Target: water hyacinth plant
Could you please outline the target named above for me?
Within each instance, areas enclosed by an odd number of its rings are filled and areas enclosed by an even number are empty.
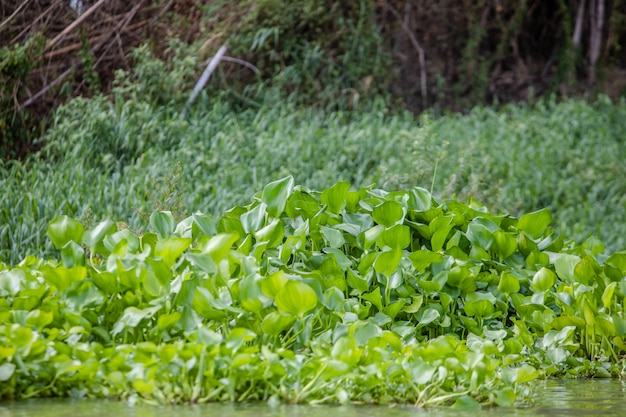
[[[30,256],[14,267],[0,264],[0,397],[75,396],[140,399],[156,403],[227,401],[262,401],[296,403],[410,403],[420,406],[456,404],[459,408],[474,408],[491,403],[506,407],[527,399],[534,379],[540,376],[613,376],[622,372],[626,330],[624,306],[626,259],[624,251],[606,255],[602,243],[593,238],[578,246],[567,242],[550,227],[552,215],[545,209],[515,217],[488,213],[477,201],[437,201],[423,188],[389,192],[371,187],[354,190],[342,181],[320,192],[295,185],[291,176],[266,185],[247,206],[235,206],[218,219],[198,212],[177,223],[171,213],[157,210],[150,218],[151,230],[139,234],[107,220],[87,230],[76,220],[60,215],[48,225],[48,236],[61,255],[57,261]]]

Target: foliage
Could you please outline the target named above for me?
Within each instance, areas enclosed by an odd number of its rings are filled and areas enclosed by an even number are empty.
[[[159,70],[169,77],[167,70],[147,59],[138,74],[120,74],[117,92],[110,98],[76,99],[67,104],[55,115],[55,124],[43,140],[41,157],[22,162],[0,162],[0,185],[4,191],[0,215],[0,260],[15,264],[28,254],[54,253],[44,236],[48,222],[59,213],[77,217],[89,225],[108,218],[126,221],[131,229],[144,229],[149,212],[164,209],[172,211],[178,219],[198,210],[216,215],[235,205],[244,204],[257,188],[277,177],[293,175],[298,183],[315,189],[325,188],[341,179],[362,188],[373,183],[390,191],[424,184],[439,198],[477,198],[493,210],[516,215],[549,207],[560,230],[580,243],[593,234],[599,237],[612,252],[626,247],[624,151],[626,108],[623,103],[542,100],[535,106],[514,105],[501,109],[477,108],[466,115],[424,116],[417,118],[407,113],[391,114],[382,105],[360,113],[332,112],[272,102],[247,110],[201,93],[186,121],[178,117],[186,99],[178,92],[149,87],[150,75]],[[172,78],[180,73],[173,67]]]
[[[229,22],[218,27],[228,33],[229,46],[233,54],[252,62],[261,71],[256,78],[245,75],[250,73],[245,69],[238,72],[239,77],[228,77],[228,83],[241,91],[241,80],[249,93],[262,97],[268,93],[264,85],[270,85],[283,97],[297,103],[305,103],[327,108],[358,108],[364,98],[368,101],[373,97],[386,96],[393,76],[389,54],[384,48],[384,42],[376,24],[373,2],[362,0],[351,2],[342,1],[310,0],[295,2],[285,2],[277,0],[265,0],[252,3],[242,2],[229,13],[241,15],[236,25]]]
[[[464,407],[488,404],[511,406],[526,395],[526,383],[540,375],[562,374],[607,376],[620,372],[621,356],[626,352],[624,308],[626,253],[602,256],[603,248],[593,239],[578,247],[566,242],[550,226],[552,217],[546,209],[516,217],[490,214],[475,202],[437,201],[423,188],[392,192],[369,187],[351,191],[350,184],[339,182],[320,192],[295,185],[292,176],[267,184],[248,205],[231,208],[219,219],[198,212],[176,224],[171,212],[157,211],[150,217],[151,230],[136,234],[107,220],[87,230],[77,221],[63,215],[52,220],[47,233],[60,253],[60,261],[29,257],[14,268],[3,265],[0,274],[0,360],[1,396],[24,398],[42,396],[137,397],[157,403],[254,400],[296,402],[414,403],[419,406],[456,403]]]
[[[33,136],[28,127],[30,123],[28,112],[19,108],[26,88],[26,81],[32,68],[37,64],[39,55],[44,43],[43,37],[39,35],[34,35],[23,45],[16,45],[11,48],[7,46],[0,49],[0,159],[16,158],[22,154],[25,148],[29,146]]]

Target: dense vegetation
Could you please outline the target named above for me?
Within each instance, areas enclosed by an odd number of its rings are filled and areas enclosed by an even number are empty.
[[[57,51],[39,35],[0,51],[0,76],[4,77],[0,111],[1,151],[7,157],[38,149],[21,161],[0,158],[0,398],[45,396],[110,397],[159,403],[222,401],[449,404],[474,409],[485,403],[509,406],[529,399],[533,379],[542,376],[607,377],[625,375],[626,212],[626,101],[602,96],[588,102],[547,95],[534,103],[468,108],[476,103],[514,99],[522,86],[531,102],[539,67],[543,92],[564,94],[578,80],[607,67],[581,58],[580,48],[597,49],[598,45],[568,43],[574,30],[567,17],[583,3],[560,1],[553,9],[536,0],[497,7],[481,1],[467,13],[444,2],[412,10],[410,2],[294,2],[213,2],[199,8],[178,1],[95,11],[91,18],[120,23],[113,32],[101,25],[97,36],[117,36],[120,43],[134,37],[126,25],[140,15],[136,28],[151,27],[166,14],[173,31],[189,24],[189,32],[216,34],[191,46],[175,39],[132,50],[132,70],[111,72],[105,80],[95,67],[112,53],[90,47],[89,33],[65,36],[76,42]],[[89,92],[56,109],[45,134],[35,142],[13,144],[25,135],[33,135],[23,99],[42,48],[49,58],[78,46],[81,51],[80,85],[65,84],[69,96]],[[208,50],[227,41],[231,52],[259,66],[223,63],[195,102],[183,112]],[[418,78],[401,73],[413,58],[400,38],[420,35],[432,56]],[[547,11],[558,17],[554,39],[535,38],[526,18]],[[0,25],[13,36],[26,36],[43,16],[33,19],[17,12]],[[455,23],[454,37],[410,24],[425,15]],[[439,104],[417,117],[404,108],[422,109],[451,100],[468,113],[449,114]],[[455,52],[460,63],[436,61],[440,48]],[[548,55],[528,47],[537,42],[561,45]],[[61,2],[55,2],[43,15],[66,19]],[[611,57],[623,42],[615,33],[604,49]],[[414,86],[398,101],[388,86]],[[398,80],[390,69],[396,56],[404,56]],[[622,2],[611,2],[613,17],[622,17]],[[458,68],[433,79],[439,68]],[[515,71],[514,85],[500,83]],[[464,87],[470,76],[478,82]]]
[[[252,400],[321,403],[412,403],[421,406],[453,403],[460,407],[474,409],[485,403],[511,406],[527,397],[527,383],[540,375],[612,376],[622,374],[626,329],[624,315],[626,252],[603,256],[604,246],[594,238],[574,247],[548,226],[553,219],[546,208],[517,218],[490,214],[476,202],[437,201],[423,188],[390,192],[370,187],[354,191],[343,181],[319,192],[295,185],[292,176],[267,184],[248,205],[234,207],[217,220],[200,212],[177,223],[169,211],[156,211],[149,217],[152,230],[137,234],[105,220],[88,230],[68,216],[57,216],[47,227],[49,238],[60,253],[60,261],[27,258],[17,267],[0,269],[0,398],[59,395],[128,398],[160,403]]]
[[[44,3],[3,2],[0,13],[0,157],[21,157],[35,148],[32,143],[48,125],[54,109],[69,98],[110,92],[117,69],[131,70],[135,63],[127,58],[132,49],[147,42],[158,56],[172,58],[166,47],[171,39],[179,38],[191,46],[184,59],[207,60],[222,45],[228,45],[229,60],[224,60],[210,83],[215,87],[243,95],[272,84],[284,99],[331,109],[359,109],[363,103],[384,95],[392,104],[418,112],[433,108],[467,111],[475,106],[527,101],[554,94],[564,97],[593,96],[599,92],[616,99],[625,93],[626,1],[576,0],[507,2],[487,0],[460,2],[456,0],[311,0],[292,2],[277,0],[208,1],[166,0],[129,2],[122,0],[99,2],[64,0]],[[187,84],[198,77],[203,67],[199,64],[182,76]]]
[[[187,96],[181,93],[185,73],[194,60],[177,59],[174,69],[151,57],[145,48],[136,51],[137,71],[131,74],[120,73],[113,96],[74,100],[57,112],[54,125],[42,140],[43,152],[25,162],[0,162],[0,184],[5,191],[0,216],[0,260],[17,263],[27,254],[53,253],[44,236],[48,220],[60,213],[78,217],[88,225],[109,218],[128,223],[132,230],[146,228],[148,215],[155,209],[169,209],[180,219],[197,210],[217,215],[234,205],[247,203],[254,191],[278,177],[293,175],[297,183],[320,190],[342,179],[360,188],[374,183],[388,190],[425,186],[440,198],[477,198],[493,211],[517,215],[547,207],[551,209],[559,230],[580,242],[593,234],[602,239],[611,251],[626,248],[626,226],[623,219],[626,202],[625,163],[626,109],[623,104],[614,105],[604,98],[595,102],[544,100],[534,106],[510,105],[498,110],[478,107],[466,115],[424,115],[417,118],[408,113],[392,113],[375,103],[363,112],[323,111],[282,102],[268,89],[247,100],[259,100],[258,108],[211,89],[202,94],[186,120],[179,116]]]

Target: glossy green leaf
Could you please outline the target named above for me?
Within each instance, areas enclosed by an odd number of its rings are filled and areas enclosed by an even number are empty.
[[[409,254],[409,258],[411,261],[415,269],[419,272],[424,272],[425,269],[433,264],[443,262],[443,258],[442,254],[433,252],[428,250],[417,250]]]
[[[491,247],[495,240],[493,234],[483,225],[475,223],[468,224],[466,235],[468,239],[474,246],[482,249],[488,251]]]
[[[376,242],[380,248],[401,249],[405,249],[410,245],[411,241],[411,232],[409,227],[404,225],[396,225],[382,231]]]
[[[565,281],[572,284],[575,280],[575,269],[581,260],[578,256],[574,255],[564,254],[560,254],[554,261],[555,270],[558,277]]]
[[[284,315],[279,312],[275,311],[266,315],[262,320],[261,327],[264,333],[272,335],[278,335],[294,324],[295,318],[293,315]]]
[[[542,236],[546,231],[546,230],[553,220],[550,211],[546,208],[530,213],[527,213],[521,216],[517,224],[517,228],[529,234],[532,238],[536,239]]]
[[[265,221],[267,210],[267,206],[265,203],[261,203],[252,209],[244,213],[240,217],[241,223],[244,231],[248,234],[252,234],[256,232],[260,229],[265,225]]]
[[[332,348],[331,357],[352,366],[356,365],[359,361],[362,355],[362,350],[358,346],[357,341],[354,337],[350,337],[346,336],[341,338],[336,341]]]
[[[318,300],[316,293],[310,286],[300,281],[294,280],[288,280],[276,295],[274,299],[277,307],[280,311],[298,316],[302,316],[309,311],[316,307]]]
[[[261,278],[260,283],[259,281],[260,288],[263,294],[268,297],[273,298],[276,296],[288,281],[286,274],[281,270],[279,270],[268,276]]]
[[[411,191],[409,202],[409,208],[413,210],[422,211],[430,210],[432,206],[432,196],[429,191],[423,188],[418,187],[414,187]]]
[[[173,215],[170,211],[154,211],[150,217],[150,224],[155,232],[159,238],[167,238],[171,237],[174,232],[176,228],[176,222]]]
[[[47,230],[48,236],[56,249],[62,249],[68,242],[72,241],[79,244],[81,243],[84,231],[83,226],[76,220],[65,215],[61,215],[54,218],[48,225]]]
[[[374,262],[374,267],[375,271],[387,277],[391,276],[391,274],[397,270],[401,260],[403,256],[403,250],[388,250],[390,251],[380,252]]]
[[[209,254],[213,260],[216,264],[224,258],[225,258],[232,248],[232,245],[238,240],[239,236],[235,234],[229,233],[221,233],[210,238],[204,245],[201,249],[203,254]]]
[[[533,367],[529,365],[525,365],[517,369],[516,374],[516,381],[518,384],[528,382],[535,379],[539,376],[539,372]]]
[[[106,220],[101,222],[97,225],[83,234],[83,243],[89,248],[93,251],[95,251],[97,247],[103,240],[105,236],[116,231],[116,226],[114,222],[110,220]]]
[[[497,230],[493,233],[494,241],[494,246],[493,248],[500,257],[502,259],[508,258],[510,256],[517,250],[517,240],[513,235],[502,230]]]
[[[490,293],[480,292],[476,292],[467,295],[464,306],[465,313],[471,317],[488,317],[494,313],[495,309],[496,298]]]
[[[380,287],[376,287],[373,291],[366,293],[361,296],[364,300],[366,300],[370,302],[377,308],[379,312],[383,312],[382,298],[380,290]]]
[[[350,184],[346,182],[339,182],[321,192],[321,203],[327,206],[329,212],[338,214],[344,209],[347,203],[348,196],[348,192],[350,188]]]
[[[402,222],[404,218],[404,210],[401,204],[395,201],[386,201],[381,204],[374,207],[372,214],[373,219],[376,223],[385,227],[389,227],[393,226]]]
[[[534,291],[544,292],[550,289],[555,285],[556,281],[556,275],[553,271],[543,267],[535,273],[532,279],[531,286]]]
[[[345,240],[341,231],[337,229],[324,226],[320,226],[320,230],[322,234],[328,243],[330,247],[335,248],[339,248],[345,244]]]
[[[170,238],[161,239],[157,242],[155,250],[155,255],[162,258],[165,263],[169,266],[172,266],[181,255],[188,249],[192,242],[191,238],[178,238],[174,237]]]
[[[498,291],[506,294],[517,293],[520,289],[520,281],[516,276],[511,273],[507,272],[503,272],[500,278],[498,285]]]
[[[279,217],[285,209],[287,201],[292,192],[294,185],[294,180],[292,176],[289,176],[282,179],[267,184],[263,189],[261,197],[262,202],[266,204],[268,214],[273,217]]]

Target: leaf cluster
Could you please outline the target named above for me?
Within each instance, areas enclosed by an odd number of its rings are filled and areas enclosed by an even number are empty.
[[[296,184],[291,176],[267,184],[246,206],[234,206],[218,219],[199,212],[177,223],[169,211],[155,211],[150,218],[151,230],[136,234],[107,220],[89,229],[70,217],[60,215],[48,224],[47,234],[60,255],[59,261],[28,257],[14,268],[3,265],[0,274],[0,373],[2,397],[64,396],[78,393],[91,397],[139,398],[157,403],[255,400],[291,402],[457,404],[463,408],[491,404],[510,406],[524,396],[526,384],[540,375],[570,374],[608,376],[619,372],[620,359],[626,350],[624,308],[626,254],[619,251],[607,257],[597,239],[578,246],[565,242],[550,226],[553,218],[547,209],[516,217],[490,214],[476,202],[438,201],[422,188],[391,192],[370,187],[354,190],[344,181],[318,192]]]

